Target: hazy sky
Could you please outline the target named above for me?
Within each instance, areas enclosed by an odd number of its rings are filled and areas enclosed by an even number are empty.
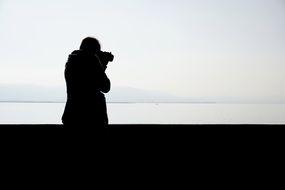
[[[114,86],[125,86],[146,89],[154,89],[182,96],[236,96],[247,97],[264,96],[285,97],[285,0],[47,0],[0,0],[0,84],[19,84],[64,85],[63,71],[68,54],[73,50],[78,48],[82,39],[87,36],[97,37],[101,42],[104,50],[113,52],[116,61],[110,64],[107,72]]]

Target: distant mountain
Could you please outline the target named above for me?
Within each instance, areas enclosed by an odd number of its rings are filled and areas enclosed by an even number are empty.
[[[251,103],[285,103],[285,97],[181,97],[159,91],[153,90],[145,90],[137,88],[127,87],[113,87],[110,93],[106,94],[106,98],[107,102],[122,103]],[[0,85],[0,102],[66,102],[66,87],[62,85],[63,86],[55,86],[51,87],[35,85]]]
[[[151,90],[145,90],[136,88],[126,87],[114,87],[111,91],[110,93],[106,94],[106,98],[108,102],[126,102],[133,103],[138,102],[142,103],[157,102],[173,102],[184,101],[184,99],[180,97],[159,91]]]
[[[65,92],[65,88],[62,86],[48,87],[36,85],[0,85],[0,101],[21,102],[51,102],[64,102],[66,98]]]
[[[51,87],[32,85],[0,85],[0,101],[9,102],[66,102],[66,90],[65,86],[57,86]],[[185,101],[185,99],[165,93],[158,91],[144,90],[136,88],[124,87],[113,87],[110,93],[106,94],[106,98],[107,102],[126,102],[133,103],[144,102],[142,103],[151,102],[176,102]]]

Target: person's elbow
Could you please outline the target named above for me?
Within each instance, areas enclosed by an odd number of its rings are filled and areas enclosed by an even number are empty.
[[[111,89],[111,85],[109,79],[107,83],[106,81],[106,84],[102,85],[101,88],[101,92],[106,93],[108,93]]]
[[[111,88],[103,88],[102,87],[101,92],[106,93],[108,93],[109,92]]]

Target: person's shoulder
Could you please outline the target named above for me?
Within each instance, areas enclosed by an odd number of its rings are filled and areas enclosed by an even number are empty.
[[[87,53],[81,50],[76,50],[72,51],[72,53],[68,56],[86,56]]]
[[[89,53],[88,55],[88,52],[85,52],[81,50],[75,50],[70,54],[69,54],[68,58],[68,62],[80,61],[81,63],[83,60],[87,60],[92,59],[92,57]]]

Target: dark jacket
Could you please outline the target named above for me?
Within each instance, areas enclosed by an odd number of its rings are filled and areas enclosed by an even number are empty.
[[[67,101],[62,119],[64,125],[91,125],[95,124],[106,125],[108,124],[108,120],[105,97],[103,93],[108,93],[110,90],[110,81],[105,73],[105,69],[100,62],[99,58],[94,54],[80,50],[76,50],[70,55],[68,60],[66,64],[65,72],[65,76],[67,91]]]

